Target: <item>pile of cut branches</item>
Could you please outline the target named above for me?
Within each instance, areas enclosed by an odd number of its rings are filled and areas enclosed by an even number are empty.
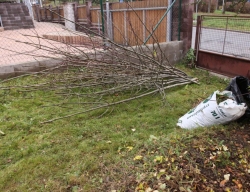
[[[10,80],[4,80],[0,88],[4,90],[14,89],[19,89],[19,91],[52,91],[64,97],[63,101],[56,105],[63,106],[74,103],[83,106],[84,109],[65,116],[52,119],[45,122],[50,122],[58,119],[92,111],[103,108],[109,108],[116,105],[156,93],[160,93],[164,99],[166,89],[191,83],[197,83],[195,79],[189,77],[182,71],[176,68],[169,63],[168,58],[155,37],[152,35],[155,43],[151,45],[123,46],[116,43],[105,36],[97,33],[87,28],[76,23],[81,28],[83,32],[67,31],[73,34],[90,38],[88,42],[92,42],[91,48],[83,47],[71,44],[64,43],[49,39],[38,34],[30,35],[25,35],[29,38],[37,38],[39,43],[29,42],[22,41],[22,43],[28,44],[46,52],[50,53],[51,57],[62,60],[61,64],[51,68],[35,73],[28,74],[28,76],[33,76],[42,80],[33,82],[35,84],[5,86],[3,83]],[[58,43],[63,44],[63,46],[58,46]],[[101,44],[96,41],[101,40]],[[136,38],[135,30],[134,34]]]

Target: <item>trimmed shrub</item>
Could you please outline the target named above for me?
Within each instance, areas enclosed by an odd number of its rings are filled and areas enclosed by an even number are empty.
[[[235,2],[234,4],[231,2],[227,2],[226,5],[226,11],[229,11],[237,13],[250,14],[250,2],[243,3],[241,2],[236,4]]]
[[[211,2],[210,7],[210,13],[213,13],[215,11],[216,7],[216,5],[217,1],[215,0],[201,0],[201,1],[198,6],[198,10],[199,12],[203,12],[208,13],[209,2]]]

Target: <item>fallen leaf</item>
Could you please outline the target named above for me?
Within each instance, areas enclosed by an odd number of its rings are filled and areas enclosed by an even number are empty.
[[[228,180],[222,180],[220,183],[220,187],[225,187],[226,182],[228,182]]]
[[[164,172],[165,174],[166,170],[164,169],[160,169],[159,173],[160,172]]]
[[[165,179],[167,180],[167,181],[171,179],[171,176],[170,175],[166,175]]]
[[[157,55],[156,51],[154,49],[153,51],[153,56],[156,57]]]
[[[233,179],[232,181],[236,184],[239,189],[243,188],[242,187],[242,183],[241,185],[240,181]]]
[[[154,162],[157,162],[162,163],[163,159],[163,156],[156,156],[154,160]]]
[[[146,188],[145,192],[152,192],[153,190],[153,189],[149,187],[147,188]]]
[[[181,192],[184,191],[182,192],[186,191],[184,187],[179,187],[179,189]]]
[[[6,134],[4,132],[0,131],[0,135],[4,136]]]
[[[125,147],[129,150],[127,151],[130,151],[134,148],[131,146],[130,146]]]
[[[202,152],[206,151],[205,150],[205,148],[201,147],[199,147],[199,150]]]
[[[144,183],[140,183],[136,188],[136,191],[139,191],[144,189]]]
[[[150,141],[154,140],[158,140],[158,138],[153,135],[150,135],[149,139]]]
[[[159,179],[160,179],[163,174],[164,176],[165,172],[160,172],[156,175],[158,180]]]
[[[228,151],[228,150],[227,146],[223,145],[222,146],[222,147],[224,151]]]
[[[228,187],[223,190],[226,192],[231,192],[231,189]]]
[[[165,184],[160,184],[159,188],[162,190],[166,189],[166,184],[164,183]]]
[[[213,163],[212,166],[213,169],[217,166]]]
[[[141,160],[143,157],[144,156],[138,155],[134,157],[134,160]]]

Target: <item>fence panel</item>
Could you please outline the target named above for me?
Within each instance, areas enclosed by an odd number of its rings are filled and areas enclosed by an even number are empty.
[[[59,14],[62,16],[64,16],[64,12],[63,7],[59,7]],[[60,19],[64,20],[61,18],[60,18]]]
[[[100,9],[100,7],[98,6],[94,6],[90,9],[91,21],[91,25],[92,25],[91,29],[98,30],[100,33],[100,28],[102,24]]]
[[[146,0],[148,1],[144,1],[125,3],[113,3],[111,13],[112,11],[113,27],[113,38],[115,42],[124,44],[129,45],[135,45],[142,44],[145,40],[151,33],[156,24],[157,24],[167,9],[168,3],[166,0],[158,0],[152,1]],[[166,42],[167,37],[167,17],[165,17],[158,27],[153,36],[149,40],[146,44],[150,44],[156,42]]]
[[[37,16],[36,12],[37,8],[36,6],[32,6],[33,13],[34,19],[35,20],[39,19],[37,17]]]
[[[52,9],[53,13],[52,12],[53,16],[52,14],[53,20],[53,22],[55,22],[59,20],[59,15],[58,17],[59,12],[59,8],[57,7]]]
[[[141,22],[143,18],[142,18],[143,16],[142,11],[137,11],[135,12],[131,11],[127,11],[126,14],[126,25],[127,35],[126,40],[128,45],[139,45],[143,44],[143,39],[144,41],[143,34],[143,29],[144,27],[142,22]]]
[[[113,38],[114,42],[115,42],[119,44],[126,44],[126,40],[125,39],[126,35],[125,31],[126,27],[125,28],[126,18],[126,13],[125,11],[123,12],[114,12],[112,13],[113,25]]]
[[[44,22],[45,18],[45,9],[43,8],[40,9],[41,20],[43,20]]]
[[[80,5],[82,6],[77,6],[77,10],[78,20],[80,22],[86,22],[87,21],[87,17],[86,6],[84,5]]]
[[[150,11],[146,11],[146,38],[148,37],[153,30],[153,29],[157,24],[159,20],[160,20],[162,16],[165,12],[167,10],[154,10]],[[167,38],[167,17],[165,17],[159,25],[157,29],[154,31],[154,35],[148,40],[147,44],[151,44],[157,42],[166,42]]]
[[[133,8],[141,8],[158,7],[162,7],[167,6],[167,3],[169,3],[165,0],[153,0],[155,1],[149,0],[144,0],[146,1],[141,1],[121,3],[113,3],[112,5],[112,9],[127,9],[132,7]]]

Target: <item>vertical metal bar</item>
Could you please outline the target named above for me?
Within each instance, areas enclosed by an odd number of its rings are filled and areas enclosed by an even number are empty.
[[[87,26],[90,27],[91,25],[92,20],[91,15],[91,10],[90,10],[92,6],[92,1],[86,1],[86,12],[87,22]],[[97,15],[98,15],[98,23],[99,21],[99,11]],[[99,31],[100,33],[100,29],[98,29]]]
[[[112,12],[110,12],[110,16],[111,30],[110,28],[111,36],[111,40],[114,40],[113,27],[113,19]],[[111,6],[111,8],[112,8],[112,7]]]
[[[227,16],[227,20],[225,33],[224,38],[223,47],[222,56],[224,54],[225,44],[226,37],[228,25],[228,18]]]
[[[198,16],[197,19],[196,32],[195,47],[196,63],[196,65],[198,65],[197,60],[198,62],[199,51],[200,41],[201,31],[202,19],[203,21],[202,17],[203,18],[202,16]]]
[[[42,6],[43,8],[42,0],[39,0],[41,8]]]
[[[97,13],[98,23],[98,32],[100,36],[101,34],[101,33],[100,30],[101,32],[100,27],[100,18],[99,20],[100,14],[98,9]]]
[[[104,17],[103,4],[103,0],[99,0],[100,2],[101,15],[102,25],[102,32],[103,34],[101,35],[104,35]]]
[[[127,34],[127,22],[126,11],[124,11],[124,31],[125,41],[125,45],[128,45]]]
[[[110,15],[109,4],[109,0],[106,0],[106,17],[107,21],[105,22],[107,22],[107,26],[106,30],[107,36],[110,40],[111,39],[110,30],[111,30],[110,21]]]
[[[1,16],[0,14],[0,24],[2,28],[3,26]]]
[[[146,21],[145,23],[146,19],[145,10],[143,10],[143,27],[142,25],[143,29],[143,41],[145,41],[146,37]]]
[[[44,7],[45,19],[45,21],[48,21],[47,16],[47,9],[45,5]]]
[[[172,14],[172,9],[170,9],[167,15],[167,19],[166,23],[167,21],[166,36],[166,42],[172,41],[171,40],[171,36],[172,26],[171,28],[172,24],[171,26],[172,16],[171,18]],[[172,0],[168,0],[168,6],[170,6]]]
[[[179,12],[178,19],[179,17],[178,28],[178,41],[180,41],[180,37],[181,25],[181,20],[182,8],[181,3],[182,5],[182,0],[179,0]]]
[[[78,14],[78,3],[80,2],[76,2],[73,4],[74,8],[74,12],[75,22],[78,22],[79,15]],[[76,26],[77,28],[77,25]]]

